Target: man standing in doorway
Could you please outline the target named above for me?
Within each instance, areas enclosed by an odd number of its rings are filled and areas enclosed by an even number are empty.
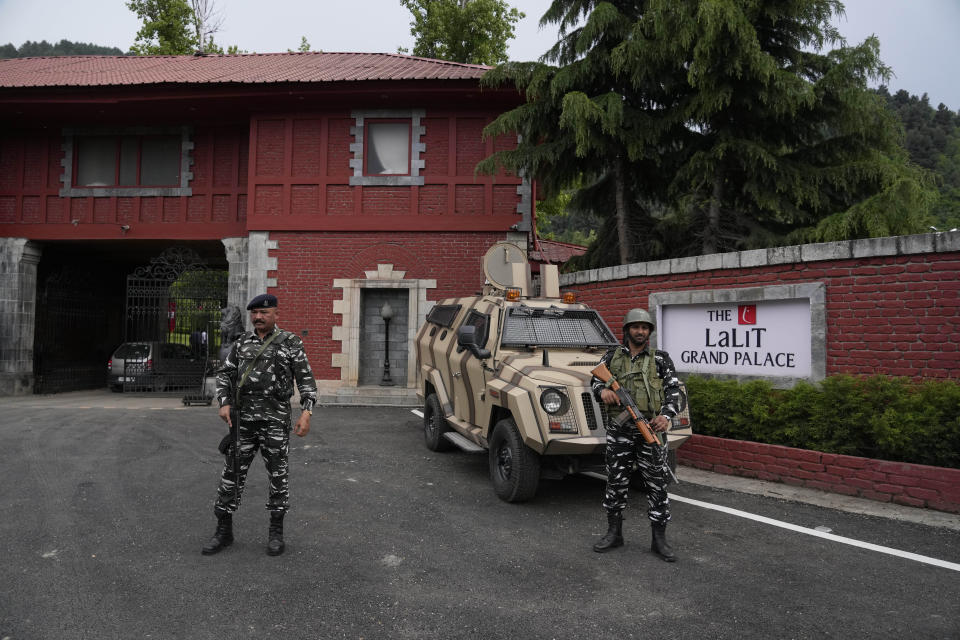
[[[218,521],[215,534],[202,550],[203,555],[214,554],[233,543],[232,514],[238,508],[248,469],[257,450],[261,452],[270,480],[269,497],[266,507],[270,513],[267,553],[274,556],[284,552],[283,519],[288,507],[288,455],[291,418],[290,398],[296,382],[302,411],[292,431],[301,438],[308,433],[317,392],[314,378],[299,337],[278,327],[278,302],[276,296],[264,294],[254,298],[247,306],[254,329],[241,335],[232,345],[222,367],[218,370],[216,396],[220,407],[219,415],[232,429],[239,429],[239,471],[235,472],[233,456],[229,454],[222,474],[214,510]]]
[[[594,394],[606,407],[606,462],[608,478],[603,505],[607,513],[608,530],[605,536],[592,547],[596,552],[603,553],[623,545],[622,527],[623,511],[627,504],[627,492],[634,466],[642,476],[647,494],[648,506],[647,514],[652,526],[651,550],[667,562],[674,562],[676,558],[665,537],[666,524],[671,519],[666,488],[668,482],[664,447],[657,444],[647,444],[631,419],[614,408],[620,404],[617,394],[598,378],[594,376],[592,383]],[[618,382],[630,395],[655,432],[664,433],[669,429],[672,417],[679,413],[681,396],[680,385],[668,352],[650,349],[649,340],[656,326],[651,316],[645,309],[632,309],[623,319],[623,344],[607,352],[602,360]]]

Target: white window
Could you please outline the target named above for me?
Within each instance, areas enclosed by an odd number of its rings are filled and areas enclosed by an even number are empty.
[[[367,121],[366,126],[366,168],[363,175],[409,175],[410,151],[410,140],[411,120],[405,121]]]
[[[423,184],[423,177],[419,174],[425,163],[420,157],[426,148],[420,140],[426,131],[420,123],[426,112],[422,109],[382,110],[354,111],[352,115],[356,124],[350,129],[355,141],[350,147],[353,154],[350,165],[354,172],[350,180],[350,185],[365,185],[410,186]]]

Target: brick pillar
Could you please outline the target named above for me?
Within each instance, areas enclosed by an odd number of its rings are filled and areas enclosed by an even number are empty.
[[[33,355],[36,312],[37,268],[41,253],[40,247],[23,238],[0,238],[0,395],[24,395],[32,393],[34,384]]]

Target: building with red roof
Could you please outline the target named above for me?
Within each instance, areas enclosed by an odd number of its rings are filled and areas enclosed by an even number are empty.
[[[0,60],[0,307],[6,334],[0,356],[0,393],[46,392],[104,385],[106,364],[117,345],[125,341],[182,342],[202,334],[214,360],[222,307],[244,308],[249,297],[269,291],[280,299],[281,326],[303,337],[316,377],[343,395],[380,381],[385,360],[401,395],[413,385],[415,358],[408,345],[434,299],[474,293],[483,285],[480,259],[491,244],[507,239],[526,248],[533,218],[533,185],[516,175],[476,175],[476,164],[495,150],[514,147],[516,137],[483,138],[482,128],[521,100],[516,90],[481,88],[480,78],[489,68],[387,53],[289,53],[267,54],[123,57],[83,56]],[[394,311],[387,346],[380,311],[386,302]]]

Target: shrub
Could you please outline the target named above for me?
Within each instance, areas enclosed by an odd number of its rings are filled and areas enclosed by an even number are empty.
[[[690,410],[695,432],[706,435],[788,446],[825,452],[946,467],[960,468],[960,384],[953,380],[931,380],[917,383],[908,379],[883,376],[858,377],[847,375],[830,376],[817,384],[802,382],[791,389],[776,389],[767,381],[740,382],[692,376],[686,383],[690,399]]]

